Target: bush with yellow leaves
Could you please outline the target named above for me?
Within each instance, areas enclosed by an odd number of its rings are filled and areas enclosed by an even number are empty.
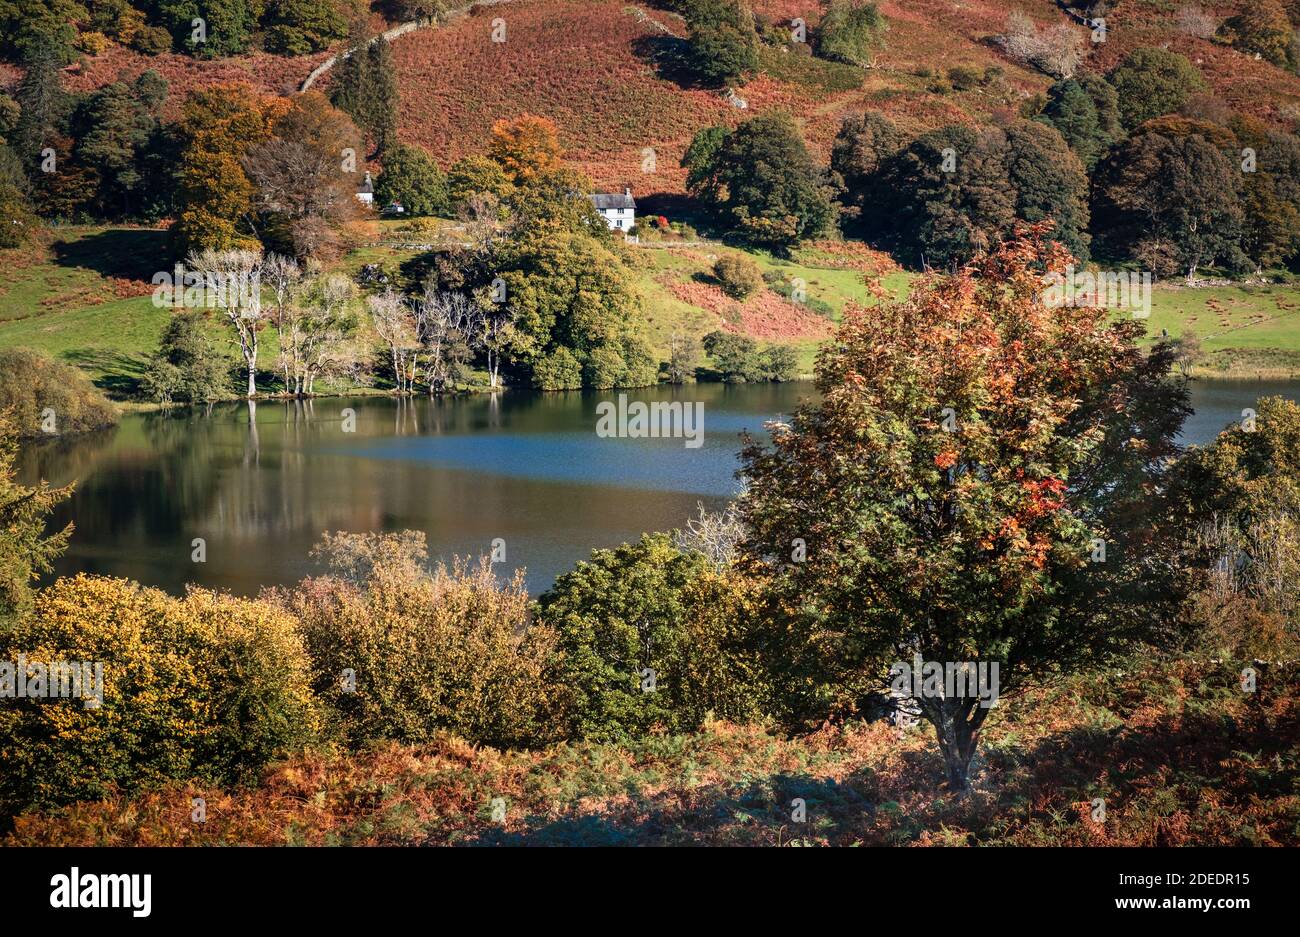
[[[80,575],[63,579],[38,593],[33,609],[0,639],[0,662],[8,662],[10,677],[21,654],[30,673],[33,663],[102,664],[102,701],[97,707],[84,698],[19,698],[11,691],[0,704],[0,813],[8,815],[27,809],[108,796],[115,788],[125,792],[175,779],[230,784],[250,780],[269,760],[307,746],[319,732],[319,710],[311,692],[309,662],[293,620],[274,605],[193,588],[181,600],[125,580]]]
[[[329,563],[331,574],[306,580],[294,588],[268,593],[298,619],[315,667],[314,689],[335,713],[337,729],[350,744],[381,738],[419,744],[446,730],[475,743],[504,747],[536,747],[558,738],[563,691],[550,676],[556,639],[552,630],[529,620],[529,599],[521,572],[505,584],[499,583],[487,558],[474,565],[461,560],[429,570],[423,533],[408,531],[398,534],[328,534],[314,552]]]

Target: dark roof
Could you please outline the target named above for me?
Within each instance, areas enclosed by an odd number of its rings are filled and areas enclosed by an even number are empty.
[[[597,210],[620,209],[635,209],[635,201],[630,194],[618,194],[598,193],[590,196]]]

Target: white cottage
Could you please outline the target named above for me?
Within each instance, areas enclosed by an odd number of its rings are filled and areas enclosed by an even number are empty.
[[[366,171],[363,182],[356,192],[356,198],[363,203],[367,205],[373,205],[374,193],[374,188],[370,172]]]
[[[635,201],[632,197],[630,187],[625,187],[623,194],[598,193],[590,195],[595,207],[604,219],[611,230],[627,232],[635,225]]]

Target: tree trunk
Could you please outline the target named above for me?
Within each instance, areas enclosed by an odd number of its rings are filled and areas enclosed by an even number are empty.
[[[964,793],[969,790],[969,775],[970,765],[977,748],[980,728],[988,713],[988,709],[981,707],[978,700],[966,698],[952,699],[922,699],[918,701],[924,716],[934,725],[944,762],[948,783],[955,792]]]

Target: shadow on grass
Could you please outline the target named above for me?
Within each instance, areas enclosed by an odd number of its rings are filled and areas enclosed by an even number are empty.
[[[632,45],[633,54],[642,61],[652,66],[660,78],[671,82],[686,90],[699,89],[718,90],[722,83],[708,83],[701,80],[689,61],[689,48],[687,40],[668,35],[653,35],[636,39]]]
[[[138,398],[141,393],[141,383],[146,362],[142,357],[114,351],[96,349],[92,350],[75,350],[66,352],[60,357],[83,370],[101,375],[92,379],[93,383],[113,399],[122,400]]]
[[[1300,728],[1294,704],[1258,698],[1231,716],[1220,706],[1163,714],[1138,727],[1075,727],[1028,745],[989,746],[979,758],[973,793],[958,797],[943,784],[942,762],[935,747],[902,751],[884,769],[856,768],[839,780],[788,772],[742,778],[734,782],[608,797],[600,808],[525,818],[522,829],[479,828],[468,842],[477,845],[785,845],[804,838],[830,845],[986,844],[1003,845],[1193,845],[1296,844],[1300,829]],[[1107,823],[1092,824],[1089,808],[1094,797],[1106,798]],[[793,821],[796,797],[805,803],[806,824]]]
[[[158,271],[170,269],[171,259],[168,249],[168,235],[166,231],[147,229],[107,229],[70,240],[55,241],[51,249],[58,265],[88,269],[102,276],[147,281]]]

